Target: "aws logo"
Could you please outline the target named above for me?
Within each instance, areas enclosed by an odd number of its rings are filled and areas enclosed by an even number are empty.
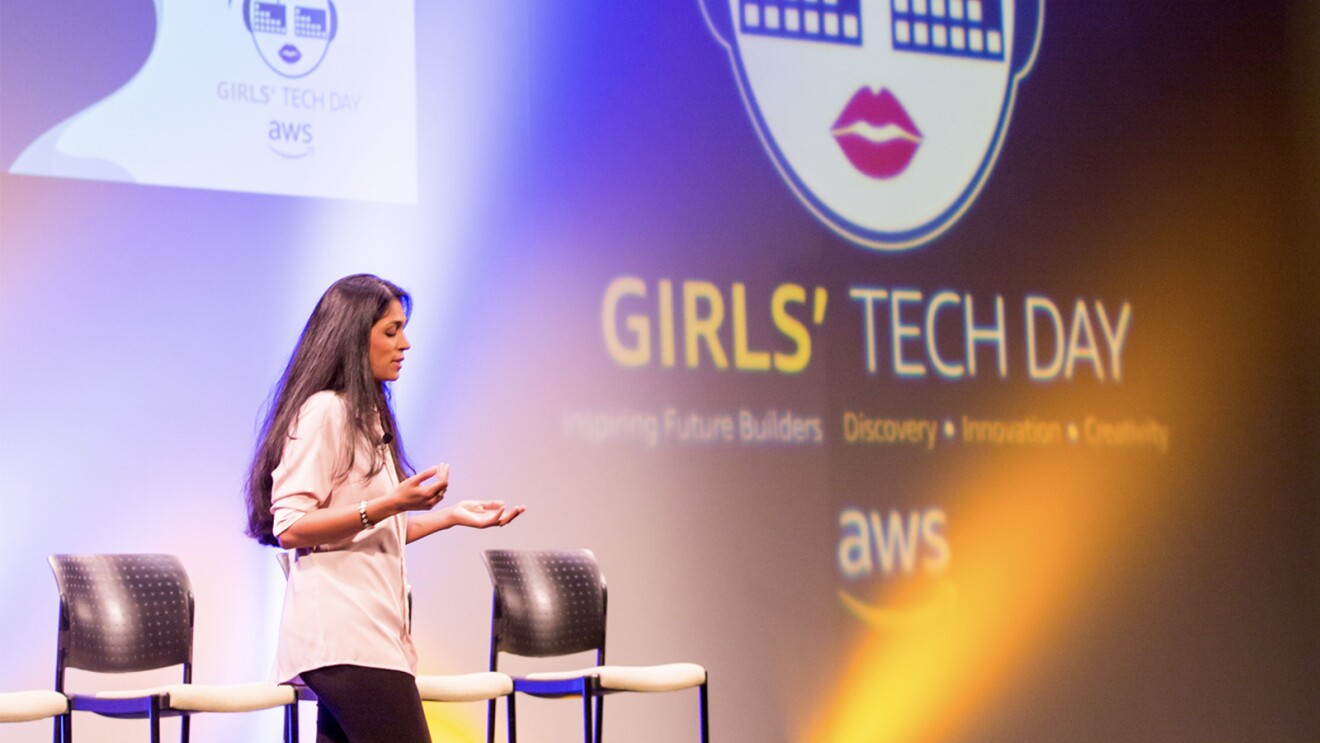
[[[1018,86],[1031,70],[1041,42],[1045,0],[700,0],[711,31],[728,50],[746,107],[762,142],[785,181],[805,206],[832,230],[863,247],[891,251],[914,248],[933,240],[956,223],[976,198],[994,166],[1009,125]]]
[[[947,514],[942,508],[930,508],[903,513],[897,510],[865,512],[856,508],[846,508],[839,513],[838,522],[840,532],[837,553],[837,566],[842,577],[848,583],[867,581],[870,586],[877,579],[922,577],[933,581],[934,593],[915,606],[889,607],[869,604],[843,588],[837,589],[842,606],[858,619],[876,628],[892,629],[908,625],[919,625],[947,613],[956,597],[952,582],[945,577],[952,558],[947,532]]]
[[[290,78],[304,77],[316,69],[323,60],[338,29],[338,16],[334,3],[329,0],[300,0],[288,2],[281,0],[244,0],[243,9],[244,21],[262,58],[273,71],[282,76]]]

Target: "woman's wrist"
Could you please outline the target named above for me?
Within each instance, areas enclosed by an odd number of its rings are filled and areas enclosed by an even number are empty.
[[[404,510],[398,504],[397,494],[386,495],[365,501],[367,518],[373,525],[400,513]]]

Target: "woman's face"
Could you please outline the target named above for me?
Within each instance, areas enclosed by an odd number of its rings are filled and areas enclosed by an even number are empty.
[[[399,378],[405,351],[411,347],[404,333],[407,318],[399,300],[392,300],[386,312],[371,328],[369,346],[369,361],[374,378],[378,381],[393,381]]]

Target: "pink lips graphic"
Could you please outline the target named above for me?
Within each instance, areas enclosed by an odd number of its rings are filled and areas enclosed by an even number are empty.
[[[922,135],[895,96],[886,88],[877,93],[867,88],[860,88],[852,97],[832,127],[831,132],[850,163],[865,175],[875,178],[887,179],[899,175],[908,167],[922,141]]]

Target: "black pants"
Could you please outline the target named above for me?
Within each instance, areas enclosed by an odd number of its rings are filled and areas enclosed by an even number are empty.
[[[415,679],[412,675],[398,671],[349,665],[335,665],[304,672],[300,675],[306,684],[318,697],[317,743],[427,743],[431,741]]]

